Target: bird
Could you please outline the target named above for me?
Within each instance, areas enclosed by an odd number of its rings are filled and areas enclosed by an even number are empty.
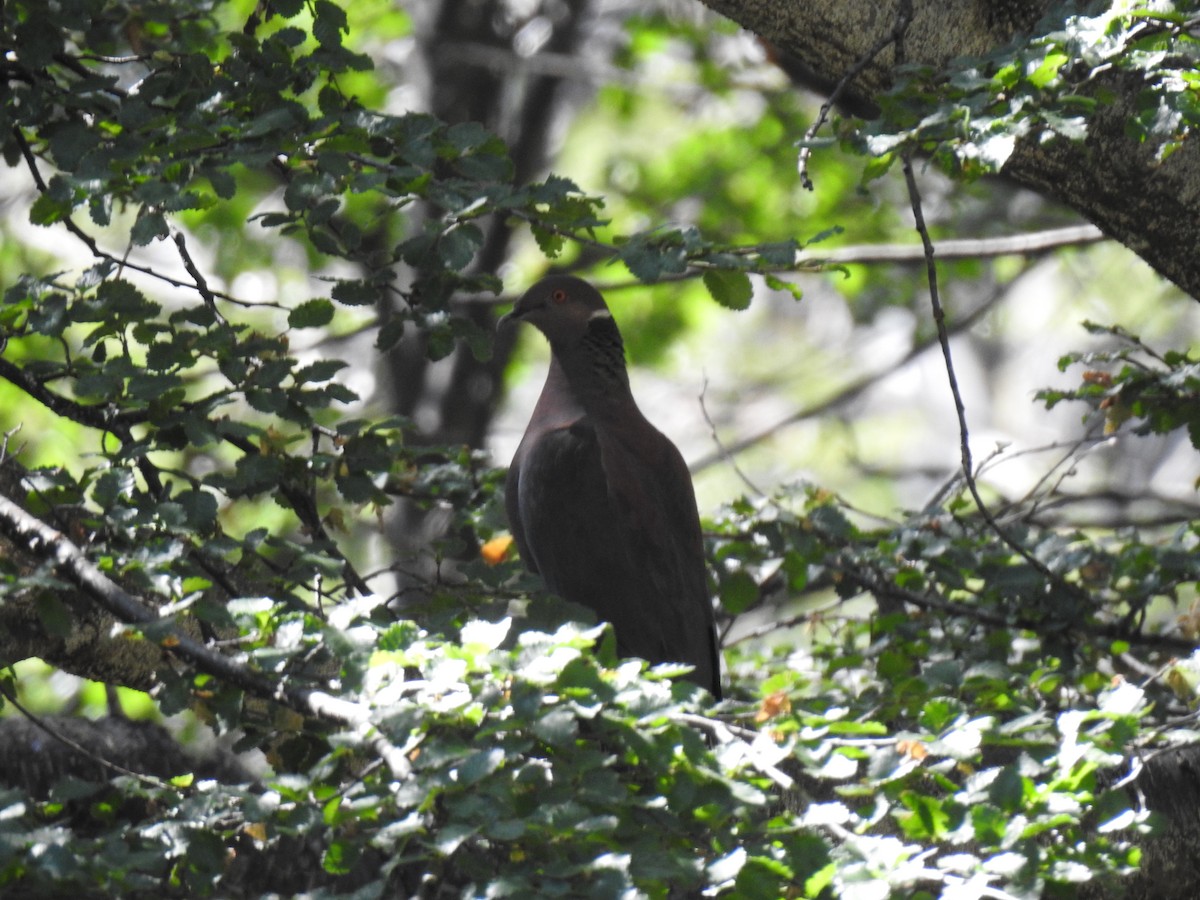
[[[505,503],[510,528],[523,564],[542,578],[550,593],[588,608],[613,627],[619,655],[641,657],[652,663],[679,662],[691,665],[690,679],[721,699],[720,664],[713,608],[709,594],[700,521],[691,476],[679,449],[644,417],[631,392],[622,337],[603,296],[587,281],[568,275],[550,275],[528,288],[497,327],[525,321],[541,331],[550,344],[551,358],[546,381],[506,476]]]

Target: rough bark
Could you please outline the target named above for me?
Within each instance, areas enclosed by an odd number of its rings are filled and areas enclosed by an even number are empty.
[[[1088,138],[1078,143],[1059,138],[1042,143],[1032,139],[1021,141],[1003,171],[1012,179],[1072,207],[1192,296],[1200,299],[1200,257],[1194,251],[1195,235],[1200,232],[1200,149],[1192,140],[1162,162],[1155,161],[1156,147],[1127,134],[1125,125],[1141,84],[1133,77],[1112,77],[1102,87],[1115,96],[1089,124]],[[896,26],[899,0],[846,0],[837,4],[816,0],[703,0],[707,5],[764,38],[795,61],[797,69],[817,75],[824,84],[834,84]],[[942,69],[954,57],[982,54],[1019,39],[1045,15],[1067,16],[1073,8],[1041,0],[912,0],[913,17],[904,37],[907,61]],[[891,82],[896,55],[889,45],[855,79],[847,96],[856,111],[868,107]]]
[[[147,690],[156,683],[156,670],[164,664],[164,653],[156,644],[130,636],[114,618],[73,587],[63,584],[61,588],[28,589],[6,593],[0,603],[0,665],[6,666],[34,656],[81,677]],[[25,574],[44,568],[46,562],[0,534],[0,567]],[[23,485],[25,471],[10,458],[0,465],[0,496],[22,505],[29,490]],[[56,508],[46,523],[66,532],[85,529],[82,510]]]

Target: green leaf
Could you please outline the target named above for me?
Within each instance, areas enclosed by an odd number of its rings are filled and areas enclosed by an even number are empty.
[[[227,200],[232,199],[237,193],[237,181],[226,169],[214,167],[205,167],[201,174],[207,177],[216,195],[222,199]]]
[[[317,0],[314,6],[316,15],[313,24],[313,35],[322,46],[328,48],[340,48],[342,44],[342,34],[348,31],[348,23],[345,11],[339,6],[329,0]]]
[[[533,726],[532,731],[542,741],[553,746],[570,746],[578,734],[578,719],[572,711],[564,707],[555,707],[537,721]]]
[[[455,228],[441,235],[437,241],[437,251],[447,268],[457,271],[465,269],[470,263],[482,243],[483,235],[477,226],[469,223]]]
[[[792,880],[793,874],[786,864],[766,856],[755,856],[749,858],[741,868],[735,880],[735,896],[749,900],[775,900],[781,895],[784,882]]]
[[[112,279],[99,284],[96,293],[96,302],[104,308],[103,319],[113,318],[131,322],[139,322],[153,318],[161,312],[161,306],[145,297],[133,284],[122,279]]]
[[[744,570],[738,570],[725,577],[721,582],[719,591],[720,601],[725,610],[732,615],[738,615],[745,611],[759,599],[759,588],[753,577]]]
[[[270,6],[270,10],[281,17],[288,18],[292,18],[300,14],[304,7],[304,0],[271,0]]]
[[[62,176],[55,176],[50,182],[46,191],[38,195],[30,206],[29,220],[33,225],[46,226],[63,220],[70,216],[73,208],[73,191]]]
[[[1005,766],[988,788],[988,797],[996,806],[1010,813],[1023,809],[1026,789],[1026,780],[1015,766]]]
[[[349,843],[343,841],[333,841],[327,847],[322,857],[322,866],[326,872],[337,875],[343,875],[350,872],[354,859],[358,854],[351,851]]]
[[[1056,80],[1060,69],[1068,60],[1068,56],[1061,52],[1051,52],[1046,56],[1038,67],[1027,76],[1029,82],[1039,89],[1044,89],[1052,82]]]
[[[92,499],[102,508],[107,510],[117,504],[118,500],[125,501],[131,499],[135,484],[133,475],[128,469],[120,468],[106,469],[97,479],[92,494]]]
[[[29,328],[34,332],[50,336],[57,336],[61,334],[67,323],[67,297],[57,292],[44,297],[29,311],[28,322]]]
[[[703,281],[713,299],[722,306],[732,310],[741,311],[749,307],[753,294],[753,289],[749,277],[744,271],[709,269],[704,272]]]
[[[207,533],[215,526],[218,509],[218,503],[216,497],[210,492],[200,489],[184,491],[177,495],[175,500],[183,509],[188,527],[194,531],[201,533]]]
[[[315,298],[304,302],[289,312],[288,323],[291,328],[309,328],[326,326],[334,317],[334,307],[332,302],[323,298]]]
[[[352,280],[338,281],[332,289],[331,295],[334,300],[347,306],[364,306],[373,304],[378,301],[380,294],[379,287],[367,281]]]
[[[861,182],[864,186],[869,183],[882,177],[891,169],[897,158],[896,153],[887,152],[868,158],[864,167]]]
[[[686,255],[681,247],[651,240],[648,236],[637,236],[620,247],[619,256],[632,274],[645,283],[656,283],[663,274],[678,274],[686,269]]]
[[[531,229],[539,248],[548,259],[556,259],[564,249],[565,239],[557,233],[534,225]]]
[[[298,384],[309,383],[318,383],[327,381],[340,370],[347,367],[348,363],[339,359],[324,359],[307,365],[296,371],[293,376],[293,380]]]
[[[388,319],[378,331],[375,342],[375,348],[382,352],[390,350],[398,344],[404,333],[407,321],[405,317],[397,315]]]
[[[130,236],[134,244],[138,246],[145,246],[155,240],[167,237],[169,232],[165,217],[159,212],[148,211],[143,207],[131,229]]]

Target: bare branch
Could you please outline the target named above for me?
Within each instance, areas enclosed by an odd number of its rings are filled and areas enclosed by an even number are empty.
[[[980,514],[988,527],[1008,546],[1043,576],[1048,584],[1052,584],[1066,594],[1086,603],[1088,594],[1076,585],[1070,583],[1054,572],[998,523],[979,492],[973,463],[965,407],[954,367],[944,309],[941,305],[934,246],[924,219],[922,203],[912,164],[912,151],[902,155],[902,168],[916,227],[921,239],[925,257],[930,300],[937,332],[945,363],[948,381],[955,407],[959,430],[962,471],[966,485]],[[898,63],[903,61],[903,39],[897,41]],[[910,0],[903,0],[901,18],[905,8],[910,6]]]
[[[706,423],[709,427],[711,438],[717,449],[717,454],[730,465],[734,472],[749,489],[752,493],[765,497],[766,493],[759,488],[740,468],[734,456],[723,444],[718,434],[717,427],[708,410],[705,400],[708,384],[706,378],[698,398],[703,416]]]
[[[932,337],[913,345],[905,355],[894,364],[858,379],[824,400],[795,412],[757,432],[721,446],[720,450],[708,454],[689,464],[689,468],[693,475],[770,439],[783,430],[799,422],[821,416],[853,400],[898,369],[911,362],[938,343],[938,339]],[[967,330],[988,312],[1008,291],[1011,284],[996,287],[991,295],[974,310],[956,322],[950,332],[955,334]]]
[[[939,241],[937,247],[938,257],[942,259],[977,259],[1016,255],[1030,257],[1065,247],[1086,245],[1106,240],[1106,235],[1093,225],[1078,225],[1013,235],[982,238],[962,238]],[[832,249],[826,252],[805,251],[800,255],[799,260],[840,264],[921,263],[925,258],[925,250],[922,244],[863,244]]]

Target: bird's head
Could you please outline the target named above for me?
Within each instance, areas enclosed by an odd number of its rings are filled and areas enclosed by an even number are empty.
[[[503,327],[513,322],[526,321],[541,330],[553,347],[570,347],[578,344],[586,334],[591,323],[598,318],[611,320],[611,315],[603,298],[597,290],[585,281],[571,276],[556,275],[544,278],[527,290],[508,313],[499,320],[498,327]]]

